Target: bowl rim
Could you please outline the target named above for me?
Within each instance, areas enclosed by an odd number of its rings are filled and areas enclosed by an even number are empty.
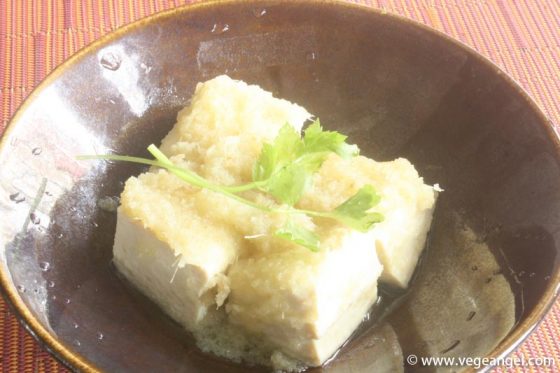
[[[16,126],[23,114],[40,93],[68,69],[78,63],[87,56],[95,52],[103,46],[137,28],[182,14],[219,6],[251,3],[259,7],[276,6],[284,4],[309,4],[322,7],[357,9],[371,15],[387,17],[398,23],[406,24],[424,31],[467,53],[478,62],[491,69],[511,88],[519,95],[538,117],[539,123],[547,133],[549,139],[553,141],[560,160],[560,134],[555,130],[553,121],[548,118],[532,96],[518,82],[495,63],[469,45],[445,33],[413,19],[362,3],[353,3],[347,0],[194,0],[196,2],[155,13],[120,27],[104,35],[83,47],[51,71],[31,92],[19,106],[5,128],[0,140],[0,153],[7,147],[7,139]],[[33,337],[46,350],[69,369],[87,372],[103,372],[96,364],[73,350],[66,344],[54,337],[32,314],[11,284],[11,275],[0,266],[0,291],[9,307],[19,322]],[[542,296],[523,322],[516,324],[509,333],[485,358],[492,359],[502,359],[514,351],[535,329],[543,320],[556,301],[560,290],[560,266],[557,265]],[[491,366],[479,368],[481,372],[489,371]]]

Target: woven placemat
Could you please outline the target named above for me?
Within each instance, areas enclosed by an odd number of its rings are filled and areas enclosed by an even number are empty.
[[[560,57],[560,0],[378,0],[374,1],[353,1],[411,18],[444,32],[469,45],[498,64],[529,92],[556,126],[560,123]],[[20,103],[42,79],[59,64],[81,48],[103,35],[123,25],[160,11],[183,5],[192,1],[173,0],[0,0],[0,134]],[[0,297],[0,372],[66,372],[67,370],[51,357],[19,324]],[[560,336],[560,302],[557,302],[541,325],[512,355],[519,358],[552,357],[556,359],[556,367],[520,367],[506,369],[513,372],[560,372],[560,349],[557,341]]]

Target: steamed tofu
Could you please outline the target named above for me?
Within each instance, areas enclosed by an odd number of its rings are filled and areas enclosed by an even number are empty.
[[[384,268],[380,281],[399,287],[406,288],[415,268],[424,246],[431,222],[436,196],[434,188],[425,184],[411,163],[405,159],[400,158],[390,162],[376,162],[368,158],[361,156],[346,160],[333,155],[323,165],[315,177],[311,188],[300,202],[302,208],[327,211],[333,209],[358,191],[362,185],[371,184],[381,196],[381,201],[373,210],[383,213],[385,219],[371,230],[372,236],[371,244],[375,245],[379,259]]]
[[[377,281],[382,269],[377,257],[370,233],[360,233],[341,227],[323,231],[322,251],[317,254],[297,245],[286,250],[240,260],[233,264],[229,272],[231,292],[226,308],[231,322],[238,325],[262,338],[285,353],[312,366],[319,365],[332,355],[353,332],[377,298]]]
[[[227,294],[227,279],[224,275],[225,271],[234,261],[239,250],[241,238],[225,225],[219,226],[199,212],[194,202],[197,192],[174,176],[164,171],[144,173],[137,178],[129,178],[121,197],[121,205],[118,210],[117,228],[113,252],[115,265],[131,282],[157,303],[171,316],[190,330],[200,326],[211,307],[215,308]]]
[[[362,157],[344,160],[333,154],[314,177],[312,186],[299,203],[299,207],[321,211],[333,209],[366,184],[372,184],[383,198],[375,210],[385,214],[385,221],[366,233],[361,233],[326,219],[313,219],[303,214],[290,217],[294,224],[315,231],[321,239],[321,251],[317,253],[275,236],[274,232],[285,224],[287,216],[281,213],[265,213],[213,192],[192,187],[166,171],[154,169],[128,180],[121,196],[114,249],[114,262],[121,272],[172,317],[190,330],[198,332],[214,319],[208,316],[216,312],[225,312],[223,319],[275,350],[313,366],[319,365],[329,358],[353,332],[377,298],[378,280],[406,288],[422,249],[430,223],[435,197],[433,188],[424,184],[412,165],[404,159],[381,163]],[[298,132],[311,115],[300,106],[276,98],[258,87],[221,76],[198,85],[190,105],[180,112],[175,126],[163,140],[160,148],[176,165],[190,169],[217,184],[228,185],[251,182],[252,168],[265,142],[272,142],[283,125],[289,122]],[[244,197],[264,206],[279,207],[271,197],[259,192],[244,192]]]

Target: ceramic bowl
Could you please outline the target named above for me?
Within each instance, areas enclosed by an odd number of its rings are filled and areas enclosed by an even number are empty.
[[[159,14],[124,27],[82,50],[52,73],[31,95],[16,114],[3,137],[0,149],[0,279],[5,296],[28,329],[57,357],[75,370],[118,372],[244,372],[261,370],[216,359],[197,350],[189,335],[119,277],[111,263],[116,215],[102,206],[119,195],[125,180],[143,169],[131,164],[76,161],[76,154],[114,153],[145,156],[147,144],[159,141],[173,125],[178,110],[187,104],[197,83],[223,73],[261,86],[278,96],[302,104],[321,119],[325,127],[345,132],[367,155],[383,161],[406,156],[428,183],[439,183],[442,188],[426,250],[410,288],[396,300],[390,289],[381,289],[385,307],[373,323],[356,335],[324,370],[332,372],[362,372],[436,369],[409,365],[402,356],[505,356],[531,331],[553,303],[559,283],[560,201],[560,151],[552,127],[527,94],[498,68],[463,45],[414,22],[360,6],[331,2],[238,0],[197,4]]]

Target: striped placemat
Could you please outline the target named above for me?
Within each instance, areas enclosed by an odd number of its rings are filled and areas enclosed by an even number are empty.
[[[386,0],[366,1],[352,1],[409,17],[444,32],[474,48],[495,62],[526,88],[556,125],[560,123],[560,64],[560,0]],[[48,73],[79,49],[118,27],[154,13],[192,2],[187,0],[0,0],[0,134],[20,103]],[[19,324],[2,299],[0,299],[0,372],[66,372],[67,370],[46,353]],[[541,325],[512,355],[519,358],[552,357],[556,358],[556,367],[501,368],[497,370],[516,372],[560,372],[560,302],[558,302]]]

